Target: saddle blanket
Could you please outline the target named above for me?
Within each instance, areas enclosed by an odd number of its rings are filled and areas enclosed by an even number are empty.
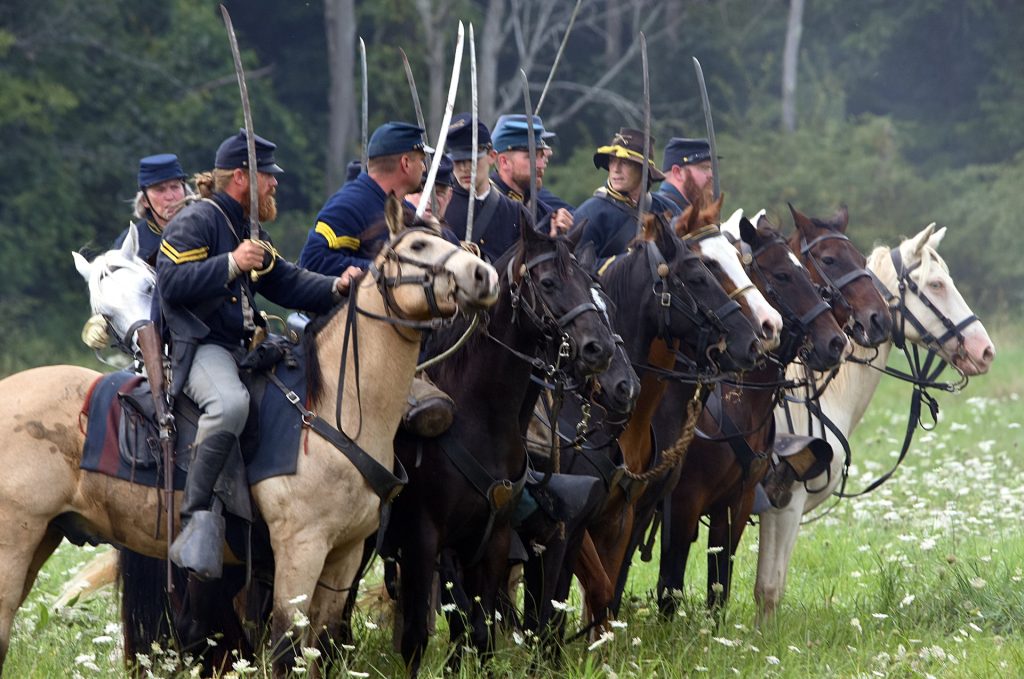
[[[151,487],[160,487],[162,483],[158,430],[152,418],[152,400],[145,377],[130,371],[121,371],[103,375],[93,384],[81,411],[88,416],[85,444],[80,468]],[[275,476],[290,475],[296,473],[299,447],[303,426],[300,414],[280,390],[260,374],[249,378],[251,400],[249,421],[241,439],[247,479],[250,485]],[[177,433],[174,488],[183,489],[198,417],[196,406],[182,396],[174,408]],[[295,359],[294,364],[282,361],[272,368],[279,379],[304,401],[306,393],[305,362],[301,347],[294,347],[291,352]],[[149,419],[147,435],[132,434],[138,426],[142,432],[147,430],[138,420]],[[119,439],[126,434],[133,442],[130,453]],[[259,409],[252,407],[258,401]]]

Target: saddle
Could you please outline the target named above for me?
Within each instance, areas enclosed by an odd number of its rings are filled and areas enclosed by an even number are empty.
[[[273,476],[294,474],[297,468],[297,455],[303,426],[300,414],[291,405],[279,388],[267,388],[266,372],[273,372],[277,379],[304,400],[306,394],[304,355],[300,346],[278,336],[271,336],[250,353],[241,363],[243,381],[250,392],[250,413],[238,447],[230,456],[214,490],[230,514],[252,521],[252,504],[248,489],[250,485]],[[161,487],[164,476],[156,409],[148,382],[139,374],[123,371],[102,376],[93,387],[83,408],[89,419],[81,468],[151,487]],[[175,400],[174,411],[176,429],[174,487],[179,490],[183,489],[195,439],[200,409],[183,393]]]

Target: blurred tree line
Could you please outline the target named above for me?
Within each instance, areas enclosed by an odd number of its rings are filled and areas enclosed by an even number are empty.
[[[657,156],[669,136],[704,136],[704,125],[690,55],[702,59],[714,112],[727,210],[765,208],[788,229],[787,201],[811,215],[828,215],[843,202],[851,209],[851,236],[865,249],[877,241],[893,244],[932,221],[951,227],[943,248],[968,300],[977,310],[994,311],[1022,302],[1024,272],[1012,224],[1024,210],[1024,46],[1015,33],[1024,23],[1024,4],[1009,0],[803,1],[793,100],[794,130],[787,130],[782,117],[783,54],[792,0],[586,0],[541,115],[558,136],[545,184],[571,202],[582,202],[603,179],[592,163],[593,150],[624,124],[640,128],[642,83],[636,33],[648,33]],[[213,0],[5,0],[0,15],[0,376],[33,364],[88,360],[77,334],[88,313],[85,285],[73,268],[70,250],[104,250],[129,221],[138,157],[159,152],[176,152],[189,173],[210,168],[217,144],[242,123],[229,46]],[[573,6],[564,0],[309,0],[305,2],[228,1],[242,48],[257,132],[276,141],[286,174],[278,191],[281,216],[271,229],[283,253],[296,257],[315,213],[336,185],[338,168],[359,155],[358,63],[353,36],[366,39],[370,76],[370,128],[391,119],[414,119],[397,47],[409,52],[429,122],[441,119],[438,91],[446,89],[457,19],[474,22],[481,73],[481,109],[488,124],[500,113],[521,112],[518,69],[526,65],[536,101]],[[467,54],[457,110],[469,107]],[[329,98],[339,82],[352,91]],[[329,155],[328,137],[340,138]]]

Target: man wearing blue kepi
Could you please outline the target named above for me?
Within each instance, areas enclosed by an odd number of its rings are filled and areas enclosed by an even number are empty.
[[[532,192],[530,185],[530,164],[528,136],[529,125],[525,114],[512,114],[500,116],[491,135],[493,150],[497,153],[495,171],[491,176],[492,184],[506,196],[517,202],[528,203]],[[538,200],[536,213],[538,222],[550,216],[549,236],[568,231],[573,226],[573,214],[565,208],[556,209],[542,200]],[[537,152],[536,163],[536,191],[543,187],[543,177],[547,164],[549,147],[546,140],[552,137],[544,128],[540,116],[531,116]]]
[[[490,262],[494,262],[519,240],[520,230],[529,218],[524,218],[522,204],[511,200],[493,186],[488,176],[496,155],[492,149],[491,136],[487,126],[477,120],[478,147],[474,149],[472,145],[472,115],[467,113],[460,113],[454,117],[448,131],[447,146],[454,163],[455,184],[446,217],[449,226],[460,240],[466,240],[469,191],[473,163],[476,163],[474,222],[472,233],[472,241],[480,246],[481,252]]]
[[[138,180],[138,191],[133,203],[134,216],[139,220],[135,222],[139,245],[138,256],[149,264],[154,265],[161,241],[163,229],[174,215],[184,206],[186,194],[190,193],[185,183],[186,175],[176,155],[167,153],[144,157],[139,161]],[[114,248],[120,248],[128,234],[127,228],[115,241]]]
[[[419,190],[426,165],[426,154],[434,152],[424,141],[422,128],[403,122],[388,122],[374,131],[367,145],[368,167],[329,198],[317,216],[300,256],[299,266],[328,275],[342,275],[354,269],[365,270],[371,262],[378,244],[388,238],[388,231],[383,219],[387,194],[393,193],[400,198]]]
[[[390,236],[383,220],[387,195],[391,193],[400,198],[421,191],[426,165],[426,154],[434,152],[424,141],[424,129],[412,124],[403,122],[389,122],[374,130],[367,145],[368,168],[329,198],[317,216],[300,256],[299,265],[319,273],[338,276],[347,281],[369,267],[379,245]],[[403,417],[402,425],[420,436],[434,437],[448,430],[454,415],[454,403],[446,394],[424,379],[415,378],[409,398],[410,407]]]
[[[677,214],[689,206],[690,201],[685,194],[684,189],[688,180],[692,183],[695,188],[703,192],[709,187],[713,178],[709,140],[672,137],[665,147],[662,167],[665,178],[656,195],[669,200],[678,210]]]
[[[180,510],[183,528],[167,554],[173,562],[207,579],[220,577],[224,523],[213,502],[215,484],[229,459],[238,456],[239,438],[249,414],[249,395],[239,376],[239,364],[263,321],[255,304],[255,292],[280,305],[324,313],[337,304],[347,287],[340,278],[308,272],[280,257],[262,228],[256,240],[250,238],[250,182],[246,131],[226,138],[217,150],[213,171],[195,176],[201,198],[180,211],[165,228],[156,266],[161,312],[171,338],[173,375],[169,392],[175,397],[184,392],[201,410]],[[274,159],[275,144],[254,134],[259,222],[266,223],[275,219],[277,175],[283,172]]]
[[[575,213],[576,221],[587,220],[577,250],[588,242],[593,242],[598,259],[612,257],[625,252],[629,244],[637,235],[637,206],[642,194],[647,194],[652,183],[662,181],[665,176],[656,168],[653,158],[649,159],[649,186],[641,188],[644,144],[642,131],[629,128],[621,128],[608,145],[599,147],[594,156],[595,167],[609,171],[606,184],[594,192],[593,196],[578,207]],[[671,201],[656,194],[649,194],[651,199],[649,211],[655,213],[673,212]],[[654,149],[652,136],[650,148]]]

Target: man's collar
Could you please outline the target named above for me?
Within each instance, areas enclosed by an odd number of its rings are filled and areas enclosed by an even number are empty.
[[[524,202],[529,196],[508,185],[507,183],[503,181],[499,174],[496,172],[491,174],[491,184],[495,187],[502,193],[512,200],[519,202]]]

